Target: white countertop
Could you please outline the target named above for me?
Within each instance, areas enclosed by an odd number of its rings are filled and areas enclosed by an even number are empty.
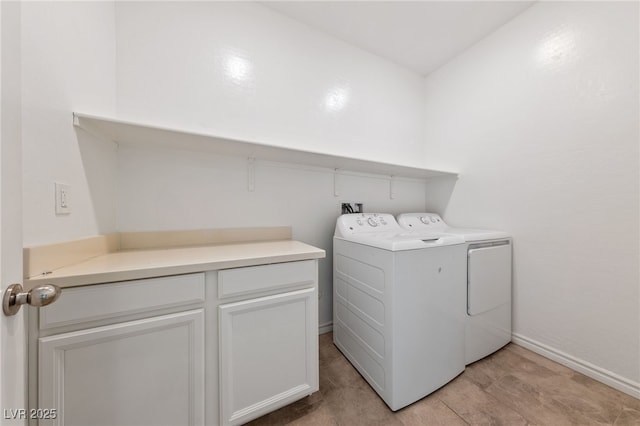
[[[60,287],[68,287],[163,276],[284,262],[323,258],[326,254],[324,250],[293,240],[215,245],[207,246],[121,251],[103,254],[75,264],[57,269],[48,274],[30,277],[25,280],[25,287],[28,289],[40,284],[54,284]]]

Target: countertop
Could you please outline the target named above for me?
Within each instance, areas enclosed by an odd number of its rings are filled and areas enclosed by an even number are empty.
[[[45,274],[30,277],[25,280],[25,287],[29,289],[40,284],[54,284],[62,288],[85,285],[180,274],[192,273],[215,270],[321,258],[325,257],[324,250],[293,240],[283,240],[279,241],[269,241],[186,247],[162,248],[119,251],[102,254],[72,265],[62,267]]]

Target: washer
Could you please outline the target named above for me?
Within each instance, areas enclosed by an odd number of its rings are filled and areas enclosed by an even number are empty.
[[[333,313],[334,343],[393,411],[397,410],[420,399],[444,385],[464,370],[465,297],[464,288],[465,279],[464,271],[465,243],[461,236],[408,232],[400,227],[391,214],[344,214],[337,219],[333,247]]]
[[[498,350],[510,342],[511,336],[512,240],[507,233],[499,231],[457,228],[449,227],[437,213],[410,213],[398,215],[398,221],[401,226],[420,234],[425,232],[442,233],[463,237],[466,242],[466,259],[465,268],[467,296],[466,304],[465,347],[465,364],[470,364]]]

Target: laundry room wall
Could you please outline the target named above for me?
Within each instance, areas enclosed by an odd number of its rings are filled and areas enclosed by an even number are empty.
[[[101,141],[83,132],[73,130],[71,111],[78,110],[100,114],[113,115],[115,111],[115,12],[113,2],[22,2],[22,106],[23,186],[23,239],[25,247],[71,240],[115,231],[116,151],[116,146],[111,142]],[[55,215],[54,181],[70,185],[70,215]]]
[[[457,168],[461,175],[452,193],[431,191],[427,207],[440,211],[451,225],[502,229],[514,234],[514,263],[513,326],[516,341],[640,397],[639,190],[639,4],[635,2],[540,2],[426,78],[427,164],[433,167]]]
[[[242,2],[121,2],[116,3],[117,67],[117,113],[120,118],[257,142],[381,161],[418,165],[423,155],[423,77],[283,16],[259,4]],[[334,171],[256,160],[254,192],[247,189],[247,159],[177,150],[120,148],[118,154],[118,230],[125,231],[292,225],[294,238],[327,250],[327,259],[320,262],[320,324],[331,323],[332,237],[340,201],[364,202],[366,211],[400,212],[425,208],[425,181],[398,179],[394,198],[389,197],[389,176],[341,175],[340,197],[334,196]]]
[[[244,158],[180,150],[121,148],[119,152],[119,167],[118,218],[120,231],[132,231],[267,226],[292,226],[294,239],[325,249],[328,257],[319,262],[319,290],[320,294],[319,319],[321,326],[332,322],[332,238],[336,219],[340,213],[339,203],[344,200],[363,202],[366,210],[396,213],[419,210],[425,206],[425,181],[399,178],[395,183],[395,199],[389,198],[389,179],[368,175],[341,175],[340,180],[340,196],[334,196],[334,175],[326,170],[257,160],[255,164],[255,190],[247,190],[247,164]]]
[[[423,79],[418,75],[282,15],[258,3],[242,2],[116,2],[117,46],[117,112],[121,117],[250,141],[381,161],[420,166],[423,154],[422,91]]]

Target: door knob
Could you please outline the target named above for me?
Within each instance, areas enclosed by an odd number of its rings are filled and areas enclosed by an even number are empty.
[[[58,299],[61,293],[61,289],[57,286],[49,284],[41,285],[33,288],[27,292],[23,292],[23,288],[21,284],[12,284],[5,290],[2,303],[3,311],[6,316],[10,316],[15,315],[23,304],[39,307],[48,305]]]

